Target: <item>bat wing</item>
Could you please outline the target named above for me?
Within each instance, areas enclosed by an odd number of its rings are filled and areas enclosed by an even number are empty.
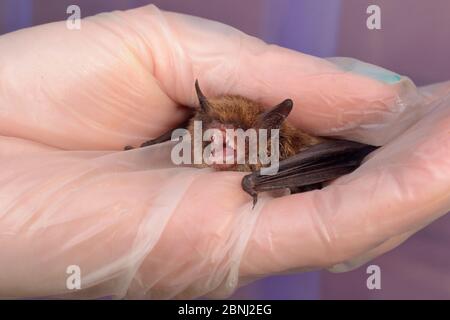
[[[172,132],[177,129],[180,128],[187,128],[191,118],[190,118],[175,128],[169,130],[165,132],[161,135],[153,139],[147,141],[141,144],[140,147],[145,147],[165,142],[171,140]],[[126,146],[125,145],[124,150],[130,150],[135,148],[131,146]]]
[[[242,181],[242,186],[245,191],[253,197],[253,203],[256,204],[258,192],[287,188],[292,190],[303,191],[314,189],[322,185],[321,183],[335,179],[342,175],[347,174],[355,170],[361,163],[364,158],[377,147],[350,141],[340,140],[329,140],[313,146],[279,163],[279,169],[277,173],[272,175],[262,175],[260,170],[254,172],[245,176]]]

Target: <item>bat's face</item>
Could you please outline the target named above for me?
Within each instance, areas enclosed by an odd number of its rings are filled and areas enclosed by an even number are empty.
[[[208,129],[211,133],[211,137],[207,141],[203,141],[203,150],[209,147],[211,151],[206,150],[205,155],[210,164],[203,163],[219,170],[252,171],[253,167],[249,160],[249,139],[243,140],[247,142],[238,160],[238,136],[249,129],[253,129],[262,111],[259,105],[247,99],[237,96],[226,96],[221,98],[208,100],[208,106],[200,109],[191,120],[201,122],[202,126],[202,136]],[[194,127],[190,124],[191,137],[194,131]],[[244,161],[239,161],[244,154]]]
[[[210,166],[218,170],[253,171],[262,166],[261,160],[256,152],[256,159],[250,156],[251,152],[257,150],[261,143],[266,143],[267,153],[270,154],[271,150],[270,129],[280,129],[280,136],[284,138],[287,128],[283,122],[288,115],[292,108],[292,101],[288,99],[267,112],[258,103],[240,96],[225,96],[215,99],[207,99],[202,93],[196,81],[196,88],[201,107],[196,113],[188,127],[192,138],[195,134],[195,123],[201,123],[202,135],[209,131],[203,145],[202,153],[204,157],[202,166]],[[260,130],[266,130],[267,136],[260,136]],[[252,151],[251,144],[255,144]]]

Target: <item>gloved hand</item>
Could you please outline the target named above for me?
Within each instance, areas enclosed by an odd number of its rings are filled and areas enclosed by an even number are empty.
[[[417,90],[410,80],[382,69],[353,60],[324,60],[264,43],[227,26],[195,17],[159,11],[154,5],[128,11],[103,14],[83,20],[81,30],[68,30],[63,21],[0,36],[0,271],[0,297],[40,297],[191,298],[204,295],[227,296],[240,284],[257,277],[282,272],[323,268],[340,271],[352,268],[396,246],[413,233],[447,212],[450,203],[450,83]],[[382,146],[356,171],[335,181],[322,190],[276,198],[268,194],[261,197],[253,211],[251,198],[240,188],[242,173],[176,167],[170,160],[171,143],[123,152],[122,147],[128,144],[136,145],[175,126],[187,117],[187,107],[197,105],[193,84],[195,77],[199,79],[206,95],[240,94],[270,105],[289,97],[295,101],[289,121],[311,133],[336,136]],[[79,266],[81,273],[81,290],[67,289],[68,266]]]

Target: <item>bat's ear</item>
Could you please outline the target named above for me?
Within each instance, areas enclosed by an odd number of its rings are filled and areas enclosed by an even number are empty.
[[[291,99],[287,99],[282,102],[271,109],[261,114],[258,119],[257,122],[258,127],[262,128],[271,129],[276,129],[280,128],[282,124],[287,117],[291,111],[293,107],[293,102]]]
[[[209,102],[202,92],[199,85],[197,78],[195,82],[195,87],[198,98],[200,105],[201,109],[205,112],[208,112],[211,108],[211,106]]]

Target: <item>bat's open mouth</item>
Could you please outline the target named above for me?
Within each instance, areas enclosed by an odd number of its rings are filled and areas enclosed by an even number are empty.
[[[222,133],[220,134],[214,134],[211,139],[210,147],[211,152],[208,160],[212,163],[212,165],[215,169],[224,170],[234,166],[237,164],[237,156],[236,143],[233,143],[234,136],[227,135],[225,130],[221,129],[217,129]]]

